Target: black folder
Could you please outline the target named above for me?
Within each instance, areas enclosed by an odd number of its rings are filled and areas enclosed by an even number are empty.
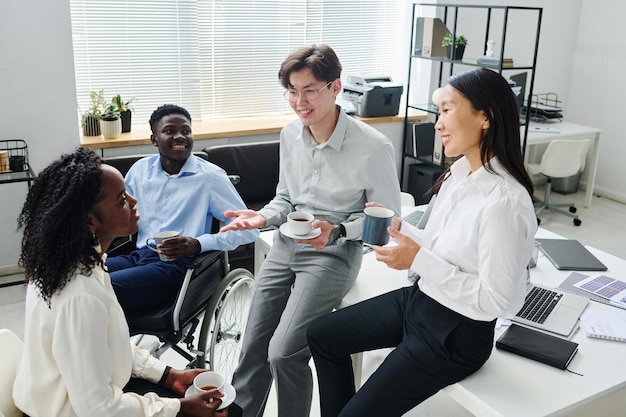
[[[561,369],[566,369],[568,365],[578,350],[578,343],[524,327],[512,324],[501,336],[496,342],[496,348],[507,351]]]

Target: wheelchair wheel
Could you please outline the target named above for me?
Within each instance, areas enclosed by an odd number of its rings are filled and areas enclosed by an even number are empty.
[[[223,374],[227,381],[231,381],[235,369],[239,361],[239,355],[250,307],[254,277],[247,269],[239,268],[230,272],[219,284],[206,309],[198,341],[198,350],[205,352],[204,356],[199,356],[197,366],[201,368],[209,368]]]

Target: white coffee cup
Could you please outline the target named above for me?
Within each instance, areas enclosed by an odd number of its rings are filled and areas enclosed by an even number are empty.
[[[224,393],[225,378],[217,372],[213,371],[208,371],[199,374],[195,377],[193,383],[194,387],[198,392],[207,391],[213,389],[217,389],[219,392]]]
[[[155,247],[164,241],[164,240],[174,238],[180,235],[178,231],[163,231],[161,232],[155,233],[154,237],[146,240],[146,244],[149,249],[157,253],[159,250],[166,251],[169,249],[163,249]],[[159,257],[161,261],[173,261],[176,259],[170,259],[166,258],[164,254],[160,253]],[[154,241],[154,246],[152,246],[151,241]]]
[[[295,235],[302,236],[306,235],[310,233],[312,229],[311,224],[314,219],[313,215],[309,213],[298,211],[289,213],[288,218],[288,222],[289,230]]]

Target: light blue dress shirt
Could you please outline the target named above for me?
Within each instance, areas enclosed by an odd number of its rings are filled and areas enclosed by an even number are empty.
[[[140,248],[146,245],[146,240],[158,232],[168,230],[178,230],[181,236],[195,237],[200,243],[202,252],[210,250],[231,250],[243,244],[255,241],[259,234],[257,230],[233,231],[211,234],[212,221],[214,217],[228,224],[231,220],[224,217],[224,211],[246,209],[245,205],[223,169],[192,154],[186,161],[178,174],[170,175],[163,168],[158,154],[138,160],[128,171],[125,180],[128,193],[137,198],[137,209],[140,215],[137,245]]]
[[[286,221],[286,216],[293,211],[303,211],[312,213],[317,220],[326,220],[332,224],[344,223],[348,240],[359,240],[362,233],[364,203],[375,201],[391,209],[399,216],[400,210],[400,190],[393,144],[386,136],[370,126],[349,116],[341,108],[338,121],[334,131],[327,142],[319,144],[314,140],[308,127],[304,127],[299,119],[292,121],[282,129],[280,137],[280,170],[277,194],[271,202],[258,212],[267,219],[267,226],[279,226]]]

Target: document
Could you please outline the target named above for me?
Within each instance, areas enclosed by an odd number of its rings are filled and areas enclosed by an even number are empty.
[[[615,302],[610,299],[606,298],[594,293],[581,288],[577,284],[584,281],[588,281],[595,278],[579,272],[572,272],[563,282],[558,285],[558,288],[564,291],[573,293],[590,299],[594,301],[610,305],[619,308],[626,309],[626,304],[619,302],[620,301]]]
[[[581,326],[588,337],[591,337],[626,342],[626,314],[616,311],[592,309],[588,309],[580,316]]]
[[[574,286],[592,294],[596,295],[609,301],[612,303],[622,306],[626,309],[626,282],[605,275],[601,275],[596,277],[590,277],[582,280],[574,284]]]

